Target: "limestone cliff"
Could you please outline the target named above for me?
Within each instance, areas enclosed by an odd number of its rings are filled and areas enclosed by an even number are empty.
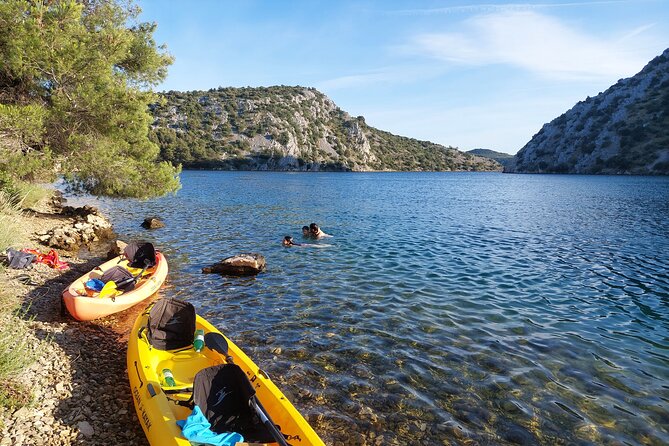
[[[504,168],[508,172],[545,173],[629,174],[669,174],[669,50],[652,60],[643,70],[633,77],[620,80],[604,92],[576,104],[573,108],[544,126],[516,155],[514,164]]]
[[[402,170],[419,171],[448,171],[501,170],[501,166],[492,160],[464,153],[454,148],[390,134],[367,125],[363,117],[352,117],[338,107],[326,96],[312,88],[278,86],[254,88],[221,88],[202,91],[163,93],[164,101],[151,107],[155,120],[152,127],[152,137],[161,147],[161,157],[165,160],[183,164],[187,168],[257,170],[319,171],[323,170],[352,171]]]

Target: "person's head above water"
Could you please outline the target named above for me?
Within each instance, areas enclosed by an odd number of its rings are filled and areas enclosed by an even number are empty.
[[[302,232],[304,236],[306,236],[310,235],[310,230],[309,226],[306,226],[306,225],[302,227]]]
[[[319,226],[315,223],[311,223],[309,229],[309,237],[313,238],[318,239],[325,237],[331,237],[331,235],[324,233]]]
[[[286,235],[282,241],[283,246],[289,247],[292,246],[302,246],[304,245],[300,243],[296,243],[293,241],[293,237]]]

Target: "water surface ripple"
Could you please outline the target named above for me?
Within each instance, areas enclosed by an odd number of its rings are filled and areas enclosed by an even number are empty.
[[[112,216],[118,233],[127,238],[149,237],[166,253],[171,265],[170,286],[164,293],[192,301],[200,311],[240,345],[276,381],[329,444],[669,444],[669,178],[432,173],[314,174],[186,171],[183,175],[183,189],[173,196],[148,201],[102,201]],[[238,252],[261,252],[267,257],[268,270],[253,280],[200,274],[201,267]],[[282,248],[281,238],[288,233],[300,241],[300,227],[314,221],[336,237],[318,242],[332,244],[329,248]],[[137,226],[146,216],[160,215],[167,228],[146,233]]]

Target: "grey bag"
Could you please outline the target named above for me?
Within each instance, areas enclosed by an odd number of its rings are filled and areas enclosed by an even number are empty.
[[[124,268],[120,266],[114,266],[102,274],[100,280],[106,284],[106,283],[110,281],[114,281],[116,285],[117,289],[125,292],[134,289],[136,283],[136,279],[129,271]]]
[[[18,269],[24,269],[31,265],[34,260],[36,259],[36,255],[15,250],[11,248],[7,250],[7,260],[9,268]]]

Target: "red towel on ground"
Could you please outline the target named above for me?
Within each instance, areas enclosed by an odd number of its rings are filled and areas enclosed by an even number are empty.
[[[44,254],[37,250],[28,248],[25,248],[20,251],[36,255],[35,262],[40,263],[44,263],[51,267],[59,270],[63,270],[69,268],[69,264],[67,262],[59,260],[58,254],[54,249],[50,250],[48,254]]]

